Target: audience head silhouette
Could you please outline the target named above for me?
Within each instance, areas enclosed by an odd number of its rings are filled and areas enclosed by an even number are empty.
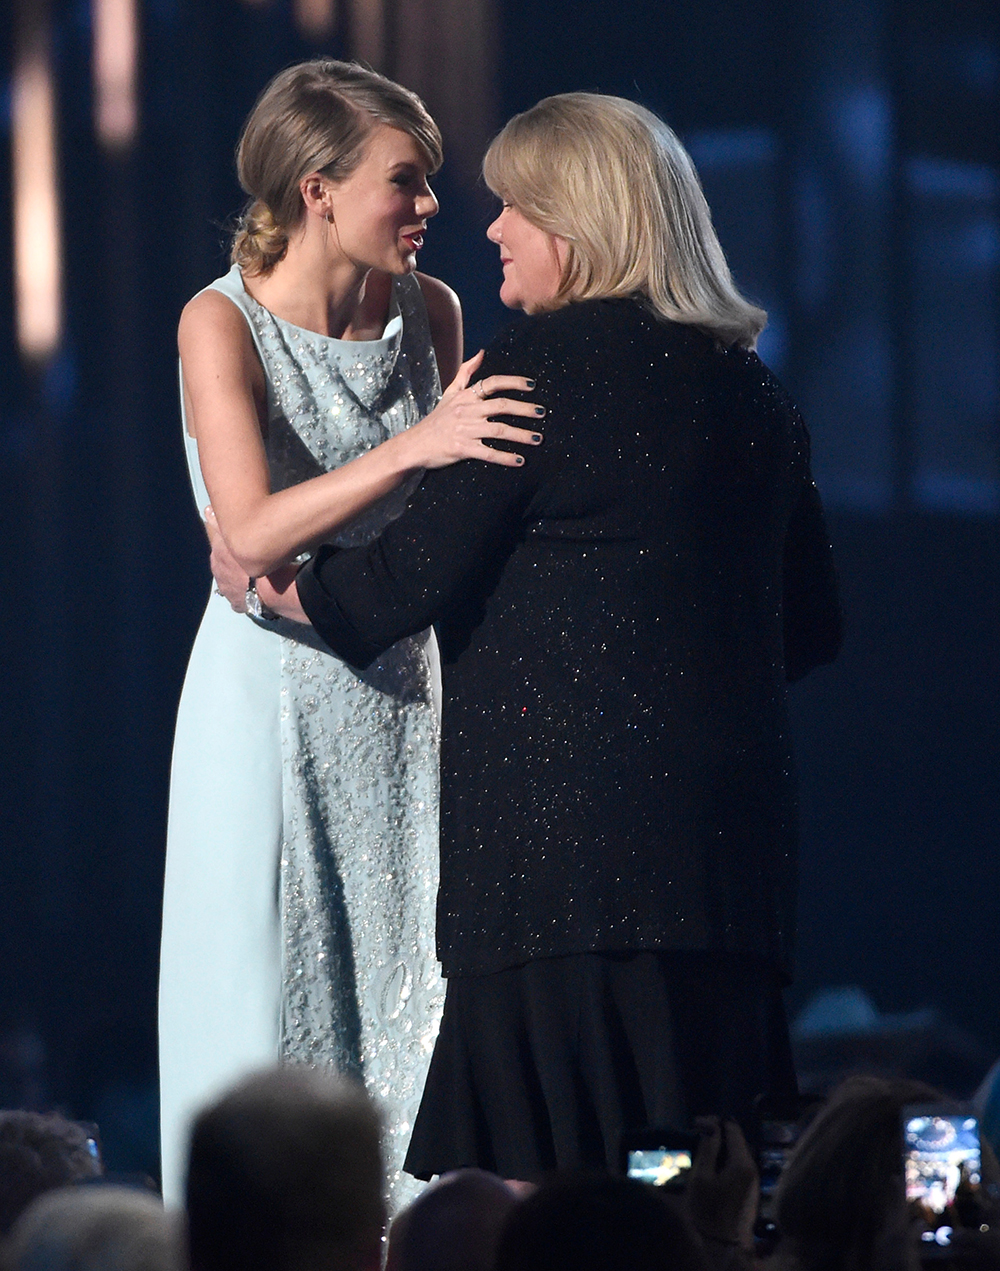
[[[376,1271],[380,1265],[384,1209],[379,1117],[373,1105],[359,1084],[330,1072],[297,1065],[285,1065],[248,1077],[198,1116],[193,1127],[187,1185],[190,1263],[193,1271]]]
[[[175,1217],[166,1213],[158,1196],[128,1188],[100,1186],[63,1187],[38,1197],[15,1224],[4,1250],[4,1271],[181,1271],[181,1253]]]
[[[695,1236],[668,1196],[640,1181],[610,1176],[557,1177],[515,1206],[501,1234],[495,1271],[706,1271],[703,1256]]]
[[[0,1111],[0,1235],[6,1234],[19,1216],[36,1197],[54,1188],[101,1175],[102,1170],[87,1130],[57,1114],[43,1114],[26,1111]]]
[[[931,1088],[917,1081],[856,1075],[842,1083],[803,1135],[783,1174],[775,1195],[775,1217],[782,1236],[782,1248],[801,1268],[862,1271],[883,1260],[885,1240],[896,1234],[906,1243],[906,1217],[903,1182],[901,1113],[905,1104],[939,1102],[941,1096]]]
[[[517,1202],[517,1195],[498,1176],[476,1169],[464,1169],[448,1174],[422,1193],[414,1203],[398,1215],[392,1225],[386,1271],[493,1271],[497,1244],[504,1221]]]

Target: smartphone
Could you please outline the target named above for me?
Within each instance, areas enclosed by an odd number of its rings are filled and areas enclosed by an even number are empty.
[[[673,1191],[682,1190],[692,1166],[699,1139],[697,1135],[666,1128],[652,1128],[637,1132],[627,1133],[622,1139],[622,1161],[626,1176]]]
[[[787,1099],[776,1099],[762,1095],[755,1103],[755,1144],[762,1202],[767,1202],[773,1196],[785,1167],[802,1134],[822,1105],[823,1100],[816,1096],[797,1096]]]
[[[903,1108],[902,1122],[906,1199],[921,1210],[926,1227],[922,1234],[922,1251],[926,1254],[943,1253],[950,1247],[957,1201],[961,1204],[963,1196],[974,1196],[981,1189],[981,1155],[978,1119],[972,1115],[954,1111],[954,1105],[921,1104]]]

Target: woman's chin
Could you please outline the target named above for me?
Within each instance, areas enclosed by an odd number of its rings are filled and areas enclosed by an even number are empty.
[[[507,308],[514,309],[525,309],[525,305],[515,291],[505,281],[501,286],[499,293],[499,297],[501,301]]]
[[[418,267],[417,253],[416,249],[408,251],[402,248],[388,255],[380,262],[373,262],[369,267],[393,276],[404,276],[415,272]]]

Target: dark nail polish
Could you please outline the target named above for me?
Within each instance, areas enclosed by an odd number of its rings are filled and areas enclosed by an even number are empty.
[[[528,390],[533,390],[536,385],[536,381],[533,379],[527,379],[526,382],[526,386]]]
[[[542,436],[536,433],[531,435],[531,440],[536,443],[540,443],[542,440]]]
[[[546,408],[537,405],[534,409],[536,416],[544,416],[546,413]]]
[[[521,456],[517,456],[516,461],[517,465],[522,465],[524,462],[524,458]]]

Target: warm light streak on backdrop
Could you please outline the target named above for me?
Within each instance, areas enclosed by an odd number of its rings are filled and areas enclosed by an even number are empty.
[[[51,54],[51,29],[47,5],[35,0],[19,0],[12,101],[12,156],[15,284],[18,343],[23,354],[31,360],[42,360],[54,351],[60,341],[62,317],[62,253],[56,158],[55,95]]]
[[[352,0],[350,15],[351,21],[352,53],[355,58],[384,73],[386,69],[386,16],[384,0]]]
[[[444,135],[447,163],[454,163],[467,182],[476,181],[483,153],[498,125],[496,96],[498,35],[497,0],[393,0],[393,27],[395,34],[394,64],[390,74],[423,97]]]
[[[133,143],[137,129],[137,101],[136,96],[138,33],[138,20],[135,0],[93,0],[92,19],[95,130],[102,145],[109,150],[123,150]]]
[[[297,25],[306,37],[313,40],[320,40],[332,35],[336,27],[337,9],[336,0],[295,0],[294,12]]]
[[[466,182],[475,182],[484,149],[498,126],[496,94],[497,0],[346,0],[343,12],[347,29],[347,48],[339,54],[357,60],[401,82],[422,97],[442,128],[448,159]],[[340,12],[337,0],[293,0],[292,10],[297,28],[307,39],[317,44],[336,36]],[[267,7],[274,0],[242,0],[249,7]]]

